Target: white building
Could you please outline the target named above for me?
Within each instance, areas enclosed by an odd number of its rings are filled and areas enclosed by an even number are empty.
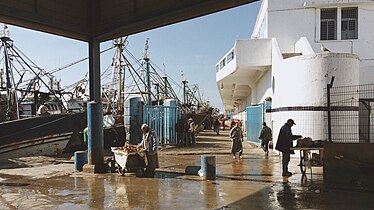
[[[325,118],[325,97],[324,89],[334,75],[335,77],[334,86],[366,84],[374,82],[374,29],[372,25],[374,18],[374,1],[369,0],[263,0],[251,38],[246,40],[236,40],[234,47],[216,64],[216,81],[224,106],[225,112],[246,122],[247,139],[251,141],[258,141],[258,136],[263,120],[273,129],[273,136],[275,140],[280,128],[288,118],[293,118],[297,125],[293,127],[293,133],[311,137],[315,139],[326,139]],[[332,52],[321,51],[321,44]],[[348,122],[355,124],[359,122]]]

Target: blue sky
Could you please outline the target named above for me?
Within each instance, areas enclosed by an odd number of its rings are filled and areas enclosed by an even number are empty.
[[[150,51],[150,58],[157,66],[161,67],[165,64],[167,74],[176,81],[181,82],[181,71],[183,71],[186,79],[192,84],[198,84],[202,92],[205,99],[210,101],[211,106],[222,109],[222,104],[215,81],[215,65],[222,56],[224,55],[233,47],[235,39],[246,39],[250,37],[257,15],[260,6],[260,2],[254,3],[172,25],[132,35],[128,38],[129,42],[127,47],[132,54],[137,58],[141,58],[146,38],[149,38]],[[49,71],[60,67],[78,60],[87,56],[88,54],[87,44],[83,42],[47,34],[17,27],[9,26],[11,35],[15,45],[35,63],[40,67]],[[62,86],[71,84],[75,81],[82,79],[88,70],[88,65],[86,61],[57,73],[55,76],[62,79]],[[101,69],[104,70],[109,67],[114,52],[113,51],[102,54],[101,63]],[[101,50],[105,49],[111,46],[111,41],[101,44]]]

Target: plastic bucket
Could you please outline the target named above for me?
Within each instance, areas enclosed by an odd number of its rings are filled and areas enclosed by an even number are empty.
[[[199,172],[200,177],[204,180],[215,180],[216,178],[216,165],[215,156],[201,156],[201,168]]]
[[[83,169],[83,165],[87,163],[88,161],[87,156],[87,152],[85,151],[78,151],[74,152],[74,167],[75,171],[82,171]]]

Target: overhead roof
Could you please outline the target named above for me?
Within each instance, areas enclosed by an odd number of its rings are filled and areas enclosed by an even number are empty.
[[[197,17],[248,3],[258,1],[256,0],[0,0],[0,22],[16,25],[22,27],[50,33],[84,41],[88,41],[92,39],[96,39],[104,41],[122,36],[131,34]]]

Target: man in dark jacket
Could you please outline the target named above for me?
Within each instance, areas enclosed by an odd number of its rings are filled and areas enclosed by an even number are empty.
[[[293,120],[294,119],[288,119],[286,124],[281,127],[275,149],[276,149],[281,152],[282,152],[282,167],[283,171],[282,172],[282,176],[286,176],[287,177],[292,176],[292,173],[288,171],[288,166],[290,159],[290,154],[294,154],[294,151],[290,149],[293,145],[292,141],[297,139],[301,137],[300,135],[293,135],[291,129],[292,125],[296,125]]]
[[[265,156],[268,156],[269,150],[269,141],[273,140],[272,139],[272,129],[267,126],[266,122],[263,122],[263,127],[260,134],[259,139],[261,139],[261,146],[265,153]]]

